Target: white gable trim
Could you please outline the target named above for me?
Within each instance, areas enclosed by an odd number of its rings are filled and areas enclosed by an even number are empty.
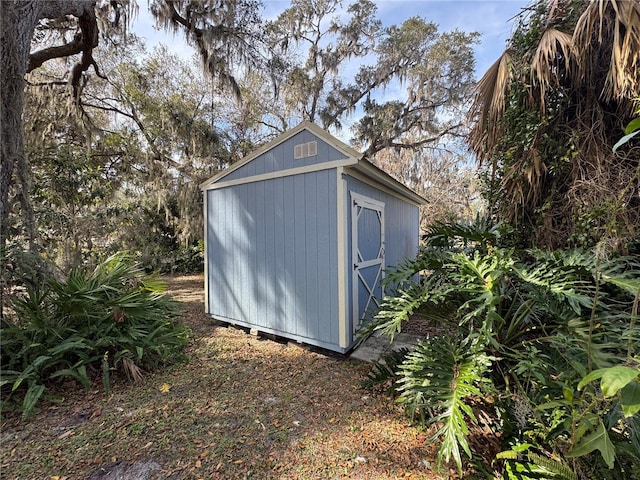
[[[204,191],[219,189],[232,186],[258,182],[273,179],[331,169],[356,165],[357,159],[345,159],[335,161],[325,162],[307,166],[275,171],[273,172],[222,182],[218,182],[202,187]]]
[[[334,137],[310,121],[305,121],[254,151],[242,159],[223,171],[215,175],[201,184],[200,186],[202,190],[209,189],[210,186],[253,160],[268,151],[304,130],[308,131],[332,147],[343,153],[349,159],[359,160],[363,155]]]
[[[417,206],[420,206],[428,203],[427,200],[370,162],[363,159],[353,168],[356,169],[361,173],[371,179],[367,183],[371,184],[371,180],[395,192],[395,195]]]

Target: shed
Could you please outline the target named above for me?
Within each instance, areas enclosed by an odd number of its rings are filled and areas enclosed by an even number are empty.
[[[353,347],[360,320],[366,312],[377,307],[382,296],[381,280],[385,268],[417,253],[419,238],[419,207],[424,199],[363,158],[361,154],[312,123],[303,122],[202,184],[204,196],[205,246],[205,310],[211,318],[344,353]]]

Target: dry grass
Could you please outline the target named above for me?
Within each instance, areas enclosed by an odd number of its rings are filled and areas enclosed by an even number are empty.
[[[239,329],[216,326],[202,313],[202,276],[175,278],[169,289],[183,305],[183,319],[195,333],[189,349],[190,362],[148,375],[135,385],[122,381],[116,384],[108,397],[101,391],[98,378],[92,391],[86,392],[67,386],[57,401],[44,405],[42,411],[27,422],[5,417],[2,428],[1,478],[9,479],[87,478],[102,465],[119,460],[153,460],[160,464],[164,479],[223,479],[248,478],[317,479],[321,478],[380,479],[406,478],[421,479],[446,478],[431,471],[436,446],[427,443],[428,434],[408,424],[401,411],[385,397],[376,397],[359,387],[369,367],[365,364],[299,347],[251,336]]]

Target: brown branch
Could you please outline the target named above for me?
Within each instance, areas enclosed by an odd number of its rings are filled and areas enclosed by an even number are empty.
[[[136,118],[131,114],[115,107],[109,106],[104,106],[83,102],[83,107],[93,108],[95,109],[117,113],[122,115],[133,120]]]
[[[377,153],[385,148],[413,149],[418,148],[437,141],[447,135],[455,135],[457,130],[464,125],[462,122],[447,128],[433,136],[409,143],[404,143],[394,142],[393,137],[384,139],[379,136],[376,140],[372,142],[369,148],[365,152],[366,157],[370,158]]]
[[[27,80],[25,80],[25,82],[28,86],[33,87],[55,86],[63,86],[68,84],[68,82],[66,81],[61,81],[37,82],[31,82]]]
[[[166,5],[170,8],[171,14],[171,19],[177,23],[185,27],[188,31],[193,33],[197,38],[201,38],[203,34],[203,30],[194,26],[193,24],[179,14],[174,5],[174,1],[167,0]]]
[[[26,73],[28,73],[41,66],[47,61],[57,58],[68,57],[80,53],[82,50],[83,45],[82,36],[79,31],[74,37],[73,41],[68,44],[45,48],[32,53],[29,56],[29,60]]]
[[[98,34],[99,32],[97,22],[93,8],[84,8],[81,13],[77,16],[79,29],[75,35],[73,41],[67,44],[50,47],[39,50],[30,54],[26,74],[41,66],[47,61],[57,58],[67,57],[78,54],[82,54],[80,61],[73,66],[69,82],[73,89],[75,98],[78,98],[81,77],[83,72],[87,71],[93,65],[97,74],[102,77],[93,56],[93,49],[98,46]]]
[[[82,45],[82,56],[80,61],[72,68],[70,82],[74,91],[74,98],[78,99],[79,91],[79,84],[82,73],[88,70],[92,65],[96,65],[92,54],[94,48],[98,46],[98,28],[94,10],[87,10],[78,18],[83,40]]]

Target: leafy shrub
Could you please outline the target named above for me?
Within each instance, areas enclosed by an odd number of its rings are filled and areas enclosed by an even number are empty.
[[[469,402],[473,397],[494,396],[501,420],[494,428],[501,430],[505,451],[501,458],[505,476],[510,471],[522,478],[538,478],[547,470],[549,478],[572,478],[567,469],[584,478],[630,478],[640,464],[640,423],[637,419],[640,408],[640,361],[637,350],[639,337],[640,265],[635,257],[606,256],[604,251],[590,252],[577,250],[517,252],[503,243],[495,227],[480,221],[462,226],[441,224],[434,226],[418,256],[389,272],[387,290],[394,293],[384,299],[376,317],[363,328],[363,336],[380,331],[392,337],[401,331],[402,323],[417,311],[434,324],[452,333],[452,338],[435,338],[423,343],[398,366],[402,376],[396,384],[401,399],[416,419],[439,426],[435,437],[441,440],[439,459],[453,459],[462,471],[462,453],[473,456],[466,438],[475,418]],[[419,283],[413,279],[419,271],[423,275]]]
[[[144,275],[140,268],[124,255],[114,255],[90,271],[84,268],[74,269],[62,282],[50,276],[44,284],[28,286],[24,295],[13,300],[13,315],[2,320],[0,336],[2,365],[0,384],[4,406],[19,404],[24,416],[32,414],[38,401],[52,383],[73,379],[88,389],[96,377],[101,377],[104,387],[108,392],[111,373],[115,370],[125,373],[131,380],[140,380],[143,372],[179,359],[188,339],[188,330],[176,321],[178,310],[176,302],[164,294],[162,283]]]
[[[140,252],[139,256],[141,264],[146,271],[172,274],[176,273],[183,274],[199,273],[203,271],[204,265],[204,242],[200,240],[197,244],[188,246],[170,247],[155,245]]]

